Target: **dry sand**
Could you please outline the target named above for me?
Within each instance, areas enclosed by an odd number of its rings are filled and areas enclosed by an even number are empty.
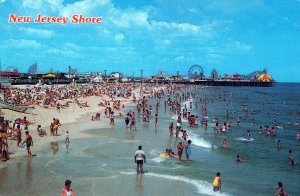
[[[87,129],[87,127],[73,126],[73,122],[80,122],[85,120],[91,120],[91,116],[97,113],[101,113],[101,121],[91,121],[89,128],[103,128],[110,127],[108,118],[104,118],[104,107],[98,106],[99,102],[105,100],[112,100],[107,96],[91,96],[84,98],[79,98],[79,102],[86,102],[90,107],[84,107],[80,108],[76,103],[70,103],[68,108],[61,109],[59,113],[56,108],[44,108],[40,106],[36,106],[32,113],[33,114],[28,114],[20,113],[6,109],[1,109],[1,115],[5,117],[5,119],[13,121],[17,118],[23,118],[25,115],[29,121],[35,123],[28,126],[29,132],[33,139],[32,153],[37,155],[36,151],[52,142],[65,139],[66,130],[70,131],[70,137],[73,139],[79,138],[92,137],[89,135],[84,133],[82,130]],[[28,153],[25,148],[21,149],[20,147],[17,147],[17,140],[8,140],[9,144],[9,152],[12,153],[9,161],[3,162],[0,164],[0,168],[4,167],[9,164],[20,159],[22,157]],[[50,136],[50,125],[54,118],[59,118],[61,125],[58,129],[58,136]],[[129,106],[135,105],[132,101],[132,96],[130,99],[120,98],[119,97],[116,99],[121,101],[122,105]],[[45,129],[48,135],[43,137],[39,137],[37,130],[37,125],[41,125],[43,129]],[[133,92],[138,100],[139,98],[140,90],[136,88]],[[24,126],[21,126],[22,130],[22,139],[24,142],[25,136]],[[114,111],[117,116],[121,112],[124,116],[124,108],[119,111]],[[160,86],[153,89],[156,90],[163,88]],[[64,103],[65,101],[60,102]]]

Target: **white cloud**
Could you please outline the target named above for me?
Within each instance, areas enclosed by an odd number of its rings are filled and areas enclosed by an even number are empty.
[[[172,42],[168,39],[164,39],[163,42],[163,43],[167,45],[171,43]]]
[[[53,31],[50,30],[38,29],[27,27],[29,28],[20,27],[19,30],[25,32],[26,34],[38,36],[43,37],[49,37],[53,36],[54,32],[53,34]]]
[[[39,48],[43,46],[42,44],[34,40],[22,39],[10,39],[6,41],[5,40],[5,45],[8,47],[17,48],[21,48],[25,47],[32,48]]]
[[[6,1],[7,0],[0,0],[0,3],[2,3]]]
[[[187,23],[179,23],[171,22],[171,23],[163,21],[156,21],[152,20],[151,23],[151,25],[155,28],[165,28],[167,29],[179,31],[183,33],[196,33],[200,30],[200,26],[195,25]]]
[[[144,11],[139,11],[132,9],[126,10],[124,11],[113,8],[112,11],[113,15],[109,18],[117,27],[122,28],[128,28],[134,25],[147,27],[149,24],[148,17],[148,13]]]
[[[242,51],[249,51],[253,48],[252,47],[251,45],[244,44],[246,43],[241,43],[240,41],[236,41],[234,42],[229,44],[228,46],[229,48],[233,47],[233,49],[236,49]]]
[[[81,0],[83,1],[79,1],[72,4],[67,4],[66,6],[62,6],[60,9],[60,11],[61,15],[70,17],[72,15],[76,13],[77,14],[89,15],[93,10],[97,10],[97,8],[101,7],[108,3],[110,1],[108,0]]]
[[[49,48],[49,49],[45,51],[48,54],[55,55],[63,57],[69,56],[67,57],[77,58],[82,56],[82,55],[72,50],[64,48],[65,49],[57,48]]]
[[[177,56],[174,60],[177,62],[181,62],[185,60],[186,59],[182,54],[181,56]]]
[[[116,34],[114,38],[115,40],[115,41],[119,42],[123,41],[124,37],[125,38],[124,34],[120,33],[119,33],[117,34]]]

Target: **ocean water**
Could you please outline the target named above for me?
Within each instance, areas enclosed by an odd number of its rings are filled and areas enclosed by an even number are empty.
[[[77,195],[273,195],[278,181],[282,181],[289,195],[300,195],[300,168],[298,164],[300,160],[300,144],[296,140],[296,134],[300,127],[286,124],[300,122],[300,98],[300,84],[278,84],[272,88],[236,87],[213,87],[193,89],[197,96],[193,99],[193,103],[198,102],[198,109],[194,108],[190,111],[200,116],[201,100],[205,98],[210,101],[207,105],[209,124],[207,132],[203,127],[195,128],[189,128],[185,120],[182,125],[188,134],[188,139],[192,140],[192,153],[190,161],[179,161],[175,159],[160,157],[160,153],[164,152],[166,147],[172,148],[176,152],[176,145],[179,140],[175,138],[169,138],[168,126],[171,121],[175,122],[176,117],[163,107],[163,99],[159,113],[158,127],[154,128],[154,116],[148,124],[142,123],[142,118],[137,118],[137,131],[131,131],[125,128],[123,119],[116,118],[116,127],[103,129],[89,129],[89,121],[80,123],[81,129],[91,136],[90,138],[72,140],[72,133],[70,145],[67,149],[63,141],[54,141],[39,151],[34,153],[38,155],[31,160],[22,157],[18,162],[0,170],[0,195],[54,195],[59,195],[59,191],[67,177],[73,181],[72,186]],[[144,166],[145,174],[136,176],[133,157],[138,145],[142,145],[148,159]],[[224,121],[231,121],[232,128],[228,132],[215,135],[213,131],[213,117],[218,117],[220,126]],[[283,128],[277,129],[277,137],[263,135],[258,134],[259,126],[274,126],[274,121]],[[212,182],[216,172],[221,172],[222,184],[222,193],[215,193],[212,189]],[[292,169],[287,158],[288,150],[292,150],[294,159],[298,163]],[[238,153],[246,162],[237,164],[234,159]],[[244,140],[247,130],[251,131],[252,141]],[[222,141],[226,137],[229,146],[228,150],[222,147]],[[245,106],[250,111],[247,117],[242,111]],[[277,150],[277,142],[279,138],[283,146]],[[236,119],[241,116],[241,125],[236,125]],[[226,111],[233,112],[227,119]],[[258,113],[254,115],[250,114],[254,109]],[[135,108],[130,106],[128,110]],[[274,115],[277,111],[280,115]],[[154,104],[154,99],[150,102]]]

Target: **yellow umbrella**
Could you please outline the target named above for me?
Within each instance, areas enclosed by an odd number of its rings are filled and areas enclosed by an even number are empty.
[[[57,77],[53,74],[50,73],[41,77],[45,78],[53,78]]]

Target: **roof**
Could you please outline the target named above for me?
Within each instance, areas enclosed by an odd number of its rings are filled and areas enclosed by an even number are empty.
[[[20,77],[20,74],[17,72],[4,72],[0,71],[0,76],[4,76],[15,77]]]

